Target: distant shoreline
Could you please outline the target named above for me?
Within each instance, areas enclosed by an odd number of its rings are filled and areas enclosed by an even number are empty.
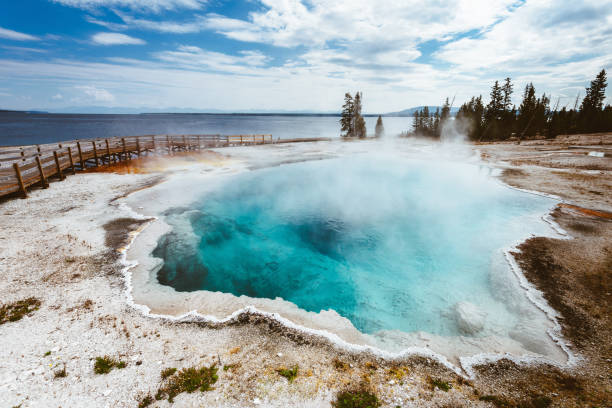
[[[36,115],[57,115],[68,116],[85,115],[89,116],[93,115],[108,116],[131,116],[154,115],[197,115],[220,116],[274,116],[297,117],[340,117],[341,113],[281,113],[283,112],[276,113],[272,112],[260,113],[244,113],[236,112],[232,113],[226,112],[222,113],[208,112],[152,112],[130,113],[81,113],[63,112],[29,111],[0,110],[0,114],[13,114]],[[392,114],[364,114],[365,117],[375,117],[379,116],[388,117],[410,117],[414,115]]]

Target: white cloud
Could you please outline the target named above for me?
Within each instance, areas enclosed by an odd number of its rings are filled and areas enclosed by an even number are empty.
[[[118,11],[114,11],[124,22],[127,26],[136,27],[142,29],[166,33],[184,34],[191,33],[196,33],[201,31],[206,28],[206,21],[204,17],[198,16],[192,21],[188,22],[170,21],[158,21],[139,18],[135,18],[125,13]]]
[[[53,96],[52,97],[53,100],[61,100],[63,99],[63,95],[60,93],[57,94]]]
[[[149,11],[157,13],[166,10],[188,9],[193,10],[201,9],[206,1],[204,0],[52,0],[55,2],[67,6],[79,8],[87,10],[93,10],[97,8],[105,7],[109,8],[118,7],[127,8],[139,11]]]
[[[127,30],[128,26],[124,24],[115,23],[99,20],[91,16],[86,16],[86,20],[90,23],[102,26],[110,30],[117,31]]]
[[[464,38],[446,45],[436,54],[440,59],[454,64],[456,68],[467,70],[514,70],[519,69],[537,72],[547,65],[553,65],[575,58],[583,58],[587,55],[607,53],[612,49],[612,32],[608,29],[612,23],[612,2],[602,6],[600,2],[586,2],[567,4],[551,0],[528,1],[505,19],[478,38]]]
[[[36,41],[40,40],[38,37],[23,33],[4,28],[0,27],[0,38],[19,41]]]
[[[102,45],[142,45],[146,43],[146,42],[140,39],[123,34],[117,33],[99,33],[92,36],[92,41],[97,44]]]
[[[258,51],[241,51],[239,56],[235,56],[221,53],[204,50],[195,46],[180,46],[176,51],[165,51],[154,54],[155,57],[161,61],[172,64],[173,67],[177,67],[201,70],[215,71],[248,74],[257,74],[257,71],[252,69],[261,67],[265,65],[269,58]]]
[[[2,45],[0,48],[2,48],[11,51],[22,53],[47,53],[47,50],[36,48],[23,47],[13,46],[8,46]]]
[[[476,29],[482,30],[508,14],[515,0],[462,0],[450,2],[424,2],[419,0],[397,1],[390,0],[373,2],[368,0],[312,0],[305,4],[300,0],[259,0],[265,11],[250,13],[248,21],[229,18],[215,14],[208,14],[206,26],[230,38],[245,41],[270,43],[278,46],[315,45],[329,44],[331,41],[370,44],[382,43],[386,45],[392,41],[408,41],[412,44],[417,40],[443,39],[454,34]]]
[[[83,92],[92,99],[97,102],[111,102],[115,100],[115,98],[110,92],[105,89],[99,88],[95,86],[91,85],[83,85],[79,86],[74,87]]]

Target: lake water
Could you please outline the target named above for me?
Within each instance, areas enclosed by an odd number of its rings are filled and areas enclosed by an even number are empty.
[[[38,144],[88,138],[100,138],[116,136],[131,136],[153,134],[272,134],[274,138],[338,137],[340,133],[339,117],[330,116],[250,115],[188,114],[146,114],[134,115],[52,114],[33,114],[0,112],[0,145],[15,145]],[[385,117],[384,122],[387,135],[395,135],[412,128],[412,118],[404,117]],[[377,117],[365,117],[368,132],[373,134]]]
[[[400,331],[406,333],[420,331],[443,336],[486,336],[517,337],[533,319],[517,306],[524,296],[505,264],[500,269],[501,250],[527,235],[552,203],[550,199],[509,189],[490,177],[486,168],[462,163],[398,158],[369,154],[287,165],[248,172],[235,176],[188,207],[169,209],[164,217],[174,230],[160,239],[153,255],[165,261],[158,273],[159,282],[181,291],[203,290],[272,299],[279,297],[312,312],[333,309],[364,333]],[[543,325],[536,327],[545,336]]]

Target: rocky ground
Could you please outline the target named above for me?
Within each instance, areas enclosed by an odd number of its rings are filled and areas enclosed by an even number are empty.
[[[543,292],[550,305],[560,312],[564,335],[582,359],[577,368],[563,369],[548,365],[518,365],[506,359],[475,367],[476,377],[468,380],[430,358],[418,357],[388,361],[373,355],[342,350],[325,339],[308,336],[258,315],[244,314],[227,324],[184,323],[148,318],[125,302],[125,285],[118,250],[129,241],[129,232],[140,228],[143,221],[114,199],[160,181],[156,173],[126,174],[78,174],[45,190],[34,190],[28,200],[13,199],[0,203],[0,290],[4,316],[0,310],[0,406],[43,407],[90,406],[94,407],[181,406],[247,407],[252,406],[328,407],[341,391],[364,391],[375,395],[385,407],[433,406],[446,407],[479,406],[487,407],[610,406],[612,354],[611,287],[609,276],[612,266],[612,160],[609,155],[612,135],[569,140],[473,146],[485,161],[504,169],[501,178],[515,187],[555,194],[574,205],[560,207],[551,215],[574,239],[533,238],[522,244],[516,256],[528,279]],[[107,356],[122,363],[106,374],[96,374],[96,358]],[[186,370],[162,380],[162,369],[206,368],[216,366],[215,377],[210,370]],[[39,299],[19,309],[6,306],[32,297]],[[189,393],[187,376],[198,389]],[[604,157],[588,156],[591,151],[605,152]],[[167,399],[174,390],[177,394],[172,405]]]

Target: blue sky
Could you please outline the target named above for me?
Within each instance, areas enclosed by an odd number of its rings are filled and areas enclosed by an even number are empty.
[[[612,1],[514,0],[397,1],[333,0],[250,0],[241,2],[212,0],[4,0],[0,6],[0,108],[13,109],[78,110],[97,105],[121,112],[130,107],[145,111],[180,109],[246,111],[294,110],[301,111],[338,111],[345,91],[363,91],[365,112],[389,112],[419,105],[438,105],[448,96],[459,104],[475,94],[487,97],[492,81],[510,76],[515,84],[514,102],[518,104],[523,87],[532,80],[538,93],[546,92],[562,106],[570,105],[599,70],[612,68]]]

